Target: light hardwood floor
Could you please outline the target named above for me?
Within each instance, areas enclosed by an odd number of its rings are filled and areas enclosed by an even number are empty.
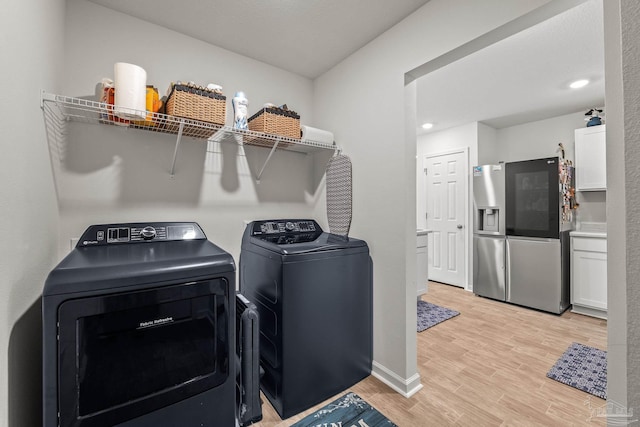
[[[594,416],[606,401],[547,378],[546,373],[571,343],[576,342],[606,350],[606,321],[567,312],[558,316],[478,297],[471,293],[451,286],[430,282],[428,293],[421,299],[461,312],[459,316],[417,334],[417,361],[423,388],[409,399],[403,397],[372,376],[349,388],[401,427],[454,426],[581,426],[606,425],[605,419]],[[344,393],[340,394],[301,414],[283,421],[264,397],[262,421],[253,425],[260,427],[287,427]]]

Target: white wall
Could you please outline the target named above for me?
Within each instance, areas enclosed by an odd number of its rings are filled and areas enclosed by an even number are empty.
[[[562,143],[565,148],[565,157],[574,161],[574,130],[585,126],[584,117],[584,112],[577,112],[561,116],[500,129],[496,131],[498,152],[499,157],[494,160],[507,162],[549,157],[560,156],[558,143]],[[586,111],[590,107],[584,107]]]
[[[613,0],[604,2],[606,95],[607,115],[607,173],[608,195],[607,216],[609,220],[608,235],[608,345],[608,377],[607,394],[609,402],[614,402],[627,408],[633,415],[629,420],[637,420],[640,409],[640,314],[640,287],[638,281],[640,269],[640,184],[638,169],[640,162],[640,102],[640,25],[640,4],[635,0]]]
[[[259,184],[255,180],[268,153],[267,149],[251,147],[244,149],[232,143],[216,144],[184,137],[179,148],[174,178],[169,175],[176,140],[175,136],[104,126],[70,123],[67,137],[61,142],[63,154],[56,166],[56,182],[59,194],[61,215],[60,253],[67,252],[70,238],[77,237],[91,223],[167,220],[197,221],[211,240],[232,254],[238,262],[244,220],[284,217],[315,217],[324,225],[326,220],[321,194],[323,168],[317,174],[307,156],[278,150],[268,165]],[[249,115],[259,110],[264,103],[286,104],[301,115],[301,123],[313,125],[313,86],[310,80],[146,22],[82,0],[68,0],[65,42],[65,69],[62,94],[78,97],[93,97],[96,84],[104,77],[113,77],[114,62],[132,62],[147,70],[147,82],[156,86],[163,95],[172,81],[191,81],[205,85],[210,82],[222,85],[227,99],[227,123],[231,123],[232,110],[230,100],[236,91],[244,90],[249,100]]]
[[[485,124],[478,122],[478,165],[495,164],[499,161],[495,160],[501,157],[499,144],[498,143],[497,130]]]
[[[3,3],[0,31],[0,51],[2,55],[0,103],[0,129],[3,159],[1,172],[0,199],[0,234],[2,238],[0,251],[0,427],[29,427],[41,425],[41,337],[40,296],[46,275],[55,263],[58,228],[58,215],[40,103],[40,89],[45,88],[57,89],[62,62],[63,48],[64,0],[28,0]]]
[[[352,55],[315,81],[315,116],[318,126],[331,128],[354,162],[354,204],[353,235],[363,238],[370,243],[374,264],[374,354],[376,374],[406,393],[416,391],[418,379],[416,364],[415,325],[415,259],[415,255],[416,200],[415,173],[416,139],[415,131],[405,130],[404,87],[404,74],[409,71],[547,2],[523,0],[506,2],[497,0],[479,2],[471,0],[432,0],[412,15]]]

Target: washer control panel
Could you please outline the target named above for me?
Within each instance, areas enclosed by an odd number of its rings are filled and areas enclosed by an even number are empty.
[[[77,247],[99,246],[104,245],[158,241],[176,241],[206,239],[203,231],[197,223],[161,223],[156,222],[152,223],[137,223],[93,225],[86,230],[78,242]]]
[[[285,245],[297,243],[304,243],[316,240],[323,232],[318,223],[313,220],[302,220],[285,219],[281,220],[271,220],[257,221],[253,222],[250,230],[250,235],[257,239],[279,245]]]
[[[258,221],[253,223],[252,235],[255,236],[288,233],[304,233],[315,232],[322,229],[320,227],[314,220],[271,220],[269,221]]]

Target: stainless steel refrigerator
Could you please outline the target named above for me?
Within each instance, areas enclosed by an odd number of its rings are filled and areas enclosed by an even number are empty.
[[[476,294],[482,296],[554,313],[561,313],[568,307],[570,300],[569,231],[573,229],[573,168],[569,163],[555,157],[495,165],[473,166],[474,221],[473,250],[473,287]]]
[[[505,273],[506,279],[506,300],[513,303],[557,314],[562,313],[570,303],[570,250],[569,232],[574,228],[573,211],[574,206],[573,191],[573,182],[574,170],[570,163],[556,157],[507,163],[505,167],[506,219]]]
[[[505,202],[505,168],[503,164],[473,166],[473,191],[474,209],[473,232],[473,287],[474,293],[481,296],[504,301],[506,297],[505,254],[506,241],[505,230],[506,207]]]

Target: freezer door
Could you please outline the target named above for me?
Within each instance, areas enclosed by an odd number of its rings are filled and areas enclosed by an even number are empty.
[[[507,280],[507,301],[524,306],[554,313],[561,313],[567,308],[566,293],[566,280],[563,280],[562,255],[561,239],[537,239],[515,238],[508,236],[506,240]]]
[[[474,235],[473,245],[474,243],[473,284],[474,293],[481,296],[503,301],[505,300],[505,236],[484,236]]]
[[[503,165],[483,165],[483,166],[473,166],[473,191],[474,213],[474,227],[473,232],[477,234],[490,235],[505,235],[505,219],[506,215],[505,204],[505,171]]]

